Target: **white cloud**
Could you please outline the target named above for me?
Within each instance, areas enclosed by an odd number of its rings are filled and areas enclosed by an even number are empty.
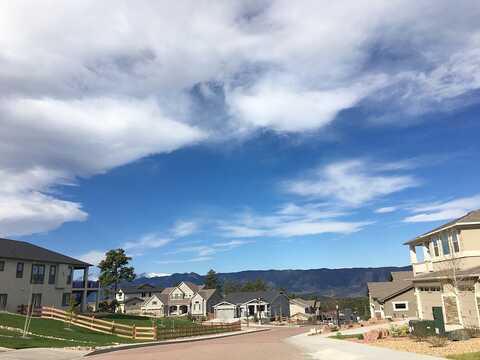
[[[362,160],[348,160],[330,164],[324,167],[319,168],[304,178],[298,180],[288,181],[285,186],[286,191],[298,195],[308,197],[339,201],[343,204],[351,206],[358,206],[380,197],[404,190],[405,189],[418,186],[420,182],[414,177],[410,175],[401,175],[384,170],[382,165],[378,165]]]
[[[93,265],[96,266],[105,258],[105,251],[96,250],[92,250],[88,252],[77,257],[81,260]]]
[[[207,245],[187,246],[181,247],[168,253],[168,254],[191,253],[195,253],[197,257],[202,257],[211,256],[217,253],[222,252],[226,252],[236,248],[252,242],[253,241],[241,240],[230,240],[232,241],[225,242],[215,243]]]
[[[194,1],[167,3],[150,1],[135,3],[126,1],[34,2],[0,2],[0,171],[7,179],[18,178],[25,188],[0,195],[0,200],[19,210],[18,216],[12,212],[9,220],[0,221],[0,232],[9,235],[46,231],[56,228],[64,222],[85,220],[86,214],[77,200],[67,200],[51,192],[58,184],[75,183],[75,178],[95,175],[151,154],[168,152],[209,139],[216,140],[264,129],[280,132],[303,132],[321,129],[331,123],[340,112],[355,106],[371,106],[375,102],[381,103],[391,117],[392,109],[401,115],[433,111],[448,102],[452,106],[463,106],[462,97],[480,88],[479,40],[480,36],[480,9],[475,2],[458,2],[454,8],[449,1],[404,2],[338,1],[334,2],[304,1],[294,3],[285,1],[204,3],[201,7]],[[211,110],[192,107],[192,89],[199,87],[201,95],[209,100],[217,95],[208,86],[212,83],[219,84],[226,106],[213,112],[227,115],[215,122]],[[41,185],[26,175],[36,169],[57,174]],[[40,210],[39,202],[56,208],[48,214]],[[2,186],[14,188],[14,181],[2,181]],[[381,183],[384,189],[402,185]]]
[[[301,236],[318,235],[327,233],[348,234],[360,231],[366,226],[373,223],[370,221],[353,221],[339,220],[334,218],[344,215],[343,213],[326,212],[323,216],[318,212],[318,207],[313,204],[309,204],[305,206],[300,206],[293,204],[287,204],[269,216],[264,216],[248,213],[242,215],[230,221],[224,221],[220,223],[219,229],[223,236],[231,238],[243,238],[274,237],[287,238]],[[290,210],[286,211],[284,209],[295,209],[295,211]]]
[[[163,237],[155,233],[150,233],[143,236],[139,240],[125,242],[121,247],[127,251],[141,251],[150,249],[154,249],[162,247],[166,245],[174,240],[173,238],[169,238]]]
[[[150,273],[141,274],[145,277],[147,278],[162,277],[169,276],[172,274],[166,273],[162,273],[152,272],[148,272]]]
[[[191,235],[196,232],[196,231],[198,227],[197,223],[192,221],[177,221],[174,225],[171,231],[173,236],[178,238],[179,237],[185,237]]]
[[[428,222],[449,220],[463,216],[470,211],[480,209],[480,194],[474,195],[474,196],[461,198],[445,202],[423,205],[411,209],[411,211],[414,215],[409,216],[404,219],[405,222]]]
[[[383,214],[385,213],[389,213],[393,212],[397,210],[397,207],[393,206],[388,206],[390,207],[382,207],[375,210],[375,213]]]
[[[154,261],[158,264],[164,265],[171,264],[176,264],[181,263],[179,264],[186,263],[191,263],[208,261],[212,260],[212,257],[206,256],[202,256],[200,257],[188,258],[184,259],[174,260],[162,260]]]

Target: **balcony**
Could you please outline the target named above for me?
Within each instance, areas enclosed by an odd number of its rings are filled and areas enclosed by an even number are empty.
[[[77,281],[73,281],[72,284],[72,289],[75,290],[81,290],[85,289],[84,282],[81,280]],[[90,290],[98,290],[100,287],[99,281],[88,281],[87,284],[87,289]]]

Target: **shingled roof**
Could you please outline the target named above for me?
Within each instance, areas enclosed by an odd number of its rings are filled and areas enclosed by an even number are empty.
[[[413,283],[411,279],[413,279],[413,272],[409,271],[404,272],[404,274],[398,274],[401,272],[394,272],[390,275],[392,275],[393,281],[383,282],[368,282],[367,285],[369,293],[372,298],[377,299],[379,302],[383,302],[397,295],[405,292],[413,288]]]
[[[409,241],[404,243],[404,245],[414,244],[422,241],[426,237],[446,229],[459,226],[465,225],[476,224],[480,224],[480,209],[478,210],[472,211],[461,217],[451,221],[425,233]]]
[[[255,292],[237,292],[228,294],[225,298],[225,302],[226,301],[233,304],[241,304],[257,299],[261,299],[271,304],[276,298],[283,293],[276,291],[257,291]]]
[[[7,239],[0,238],[0,258],[25,260],[52,263],[65,264],[82,267],[92,266],[92,265],[80,260],[67,256],[27,242]]]

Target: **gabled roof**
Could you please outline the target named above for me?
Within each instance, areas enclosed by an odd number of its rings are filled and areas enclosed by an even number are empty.
[[[218,289],[202,289],[198,291],[198,293],[203,299],[207,300],[213,295],[214,295],[217,290]]]
[[[162,292],[162,288],[153,286],[153,285],[146,283],[138,285],[125,286],[118,288],[125,294],[132,294],[145,292],[160,293]]]
[[[192,291],[196,293],[200,290],[204,288],[204,285],[199,285],[192,283],[194,282],[186,281],[181,281],[177,286],[177,287],[181,285],[181,283],[183,283],[189,287]]]
[[[415,238],[414,239],[404,243],[404,245],[414,244],[420,242],[424,240],[424,238],[441,231],[450,228],[465,225],[480,225],[480,209],[478,210],[472,211],[461,217],[451,221],[436,228]]]
[[[138,301],[143,303],[144,301],[145,300],[139,297],[133,297],[129,299],[124,302],[124,304],[129,304],[129,303],[134,301]]]
[[[413,278],[413,272],[409,271],[403,272],[396,272],[390,273],[394,281],[382,282],[368,282],[367,285],[369,293],[372,298],[376,299],[380,302],[383,302],[407,291],[413,288],[413,283],[411,279]]]
[[[315,307],[316,303],[316,300],[307,300],[300,298],[293,298],[295,299],[290,299],[290,303],[296,304],[300,306],[307,307]]]
[[[168,300],[168,296],[164,294],[155,294],[150,297],[144,300],[143,306],[145,306],[152,301],[153,301],[156,299],[162,303],[163,305],[167,305]]]
[[[0,258],[4,258],[13,259],[33,261],[52,263],[65,264],[81,267],[93,266],[92,265],[80,260],[55,252],[42,247],[37,246],[27,242],[7,239],[0,238]]]
[[[278,296],[283,295],[283,293],[276,291],[258,291],[256,292],[237,292],[228,294],[225,298],[225,302],[226,301],[233,304],[243,304],[256,299],[261,299],[269,303],[273,302]]]

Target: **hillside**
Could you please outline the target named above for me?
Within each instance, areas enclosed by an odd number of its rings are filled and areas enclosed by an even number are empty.
[[[366,283],[370,281],[387,281],[390,271],[405,271],[410,270],[410,267],[380,267],[378,268],[351,268],[331,269],[323,268],[319,269],[297,270],[254,270],[226,273],[219,273],[218,276],[222,281],[226,279],[239,282],[244,282],[260,278],[267,282],[272,288],[284,288],[293,293],[300,294],[315,294],[319,296],[344,297],[366,296]],[[194,273],[176,273],[169,276],[155,277],[150,278],[139,276],[134,283],[142,283],[147,282],[153,285],[164,287],[173,286],[182,281],[190,281],[197,284],[202,284],[204,276]]]

